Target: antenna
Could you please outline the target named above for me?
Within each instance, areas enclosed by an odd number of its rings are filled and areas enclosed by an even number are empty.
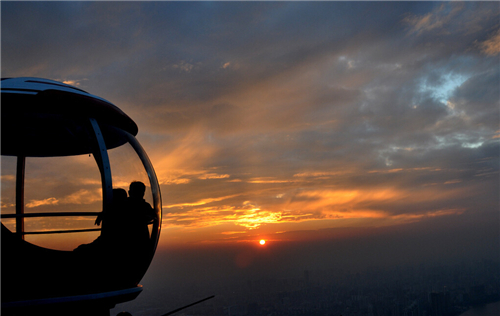
[[[215,295],[211,295],[213,296],[208,297],[190,304],[172,311],[169,312],[165,314],[161,315],[162,316],[167,316],[175,313],[184,309],[200,303],[207,300],[211,299],[215,297]]]

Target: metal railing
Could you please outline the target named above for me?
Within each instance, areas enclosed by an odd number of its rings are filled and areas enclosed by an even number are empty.
[[[88,216],[97,216],[102,212],[59,212],[57,213],[35,213],[13,214],[1,214],[0,216],[2,219],[6,218],[21,218],[46,217],[65,217]],[[70,233],[85,232],[100,231],[102,228],[91,228],[89,229],[84,229],[62,230],[36,231],[32,232],[28,232],[22,231],[21,234],[24,235],[30,235],[51,234]]]

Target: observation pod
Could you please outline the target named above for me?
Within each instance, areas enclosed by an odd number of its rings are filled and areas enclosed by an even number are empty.
[[[84,315],[109,315],[109,309],[120,303],[134,299],[142,290],[139,282],[149,267],[158,243],[161,227],[161,198],[159,185],[151,162],[136,138],[138,127],[132,119],[110,102],[72,86],[55,81],[37,78],[7,78],[1,80],[1,153],[2,157],[1,214],[2,221],[1,242],[1,293],[2,315],[20,315],[37,313]]]

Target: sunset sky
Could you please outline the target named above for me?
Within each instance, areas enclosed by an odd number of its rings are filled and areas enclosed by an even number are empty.
[[[470,249],[486,255],[499,244],[500,7],[497,2],[236,2],[1,2],[1,77],[40,77],[66,82],[112,102],[129,115],[139,126],[138,138],[155,167],[161,186],[163,202],[163,227],[160,248],[267,240],[266,246],[284,242],[320,243],[341,239],[369,240],[382,235],[395,242],[400,233],[425,246],[454,247],[465,257]],[[80,191],[67,192],[66,203],[84,203],[74,197]],[[58,193],[47,192],[43,203],[54,202]],[[436,243],[435,236],[451,236]],[[32,207],[37,207],[35,199],[26,201]],[[9,177],[2,177],[5,186]]]

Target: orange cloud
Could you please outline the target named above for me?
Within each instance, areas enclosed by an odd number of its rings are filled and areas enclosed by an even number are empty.
[[[211,173],[208,173],[198,176],[198,179],[206,180],[207,179],[221,179],[228,178],[231,176],[228,174],[223,174]]]
[[[185,184],[190,182],[190,177],[199,177],[208,179],[216,174],[212,172],[207,172],[204,163],[216,154],[217,147],[207,140],[207,132],[200,127],[192,129],[184,135],[179,138],[168,150],[156,152],[157,158],[151,157],[152,161],[154,161],[155,167],[160,184]],[[225,178],[230,176],[223,175]]]
[[[215,198],[209,198],[190,203],[183,203],[166,206],[173,211],[164,216],[164,227],[188,227],[195,230],[207,227],[218,227],[218,234],[233,235],[234,226],[244,228],[238,234],[245,234],[268,225],[274,225],[276,230],[283,230],[276,228],[293,223],[299,223],[303,226],[307,222],[316,224],[312,225],[319,227],[321,222],[328,222],[328,227],[340,225],[380,225],[392,225],[412,221],[417,221],[432,217],[461,214],[462,210],[432,210],[421,212],[418,208],[413,211],[406,210],[406,205],[424,204],[430,202],[449,198],[459,193],[454,189],[437,192],[424,187],[410,192],[406,190],[392,187],[372,189],[304,189],[276,195],[275,190],[270,193],[272,200],[260,205],[250,200],[246,200],[239,205],[227,204],[227,200],[242,195],[232,195]],[[400,214],[397,210],[399,204],[408,213]],[[262,196],[266,190],[258,192],[256,196]],[[390,209],[383,208],[390,205]],[[210,203],[214,205],[205,206]]]
[[[496,33],[487,40],[479,44],[480,47],[483,53],[487,55],[494,56],[499,54],[500,52],[500,31],[499,29]]]
[[[200,227],[215,226],[229,223],[249,229],[254,229],[263,224],[280,222],[283,218],[281,211],[275,211],[263,210],[247,201],[241,206],[230,206],[226,205],[214,207],[197,208],[184,212],[166,213],[165,220],[167,226],[176,225],[188,225],[191,227]]]
[[[198,202],[187,203],[175,204],[164,206],[164,208],[184,207],[193,206],[198,206],[220,201],[224,200],[238,196],[238,194],[235,195],[225,196],[217,198],[209,198],[197,201]]]
[[[398,220],[409,221],[413,221],[431,217],[435,217],[453,215],[459,215],[464,213],[466,211],[463,209],[443,209],[445,210],[429,211],[424,213],[418,214],[402,214],[391,216],[392,219]]]
[[[0,177],[0,178],[3,184],[4,181],[15,181],[16,179],[15,175],[3,175],[1,176]]]
[[[297,181],[289,180],[278,180],[273,178],[267,177],[259,177],[257,178],[253,178],[247,181],[248,183],[261,184],[273,184],[292,183]]]
[[[61,203],[66,204],[91,204],[95,202],[103,200],[102,199],[101,195],[101,191],[102,190],[98,189],[92,191],[83,189],[82,189],[78,191],[61,199]]]
[[[425,32],[435,31],[442,31],[444,27],[448,26],[452,22],[454,18],[459,12],[463,10],[463,5],[457,4],[451,4],[451,10],[447,10],[449,7],[443,4],[432,12],[426,14],[422,16],[409,16],[402,21],[408,23],[411,27],[410,33],[417,33],[417,35],[421,35]]]
[[[53,197],[49,198],[41,200],[32,200],[28,203],[26,203],[26,207],[29,208],[33,208],[44,205],[55,205],[59,203],[59,200]]]
[[[102,201],[101,193],[100,189],[92,191],[82,189],[67,196],[60,198],[52,197],[44,199],[38,200],[30,200],[30,202],[26,203],[26,208],[33,208],[46,205],[71,204],[91,204],[98,201]]]
[[[315,177],[315,178],[319,177],[323,178],[324,177],[328,177],[342,175],[353,172],[351,171],[341,170],[343,171],[327,172],[305,172],[294,174],[293,177]]]

